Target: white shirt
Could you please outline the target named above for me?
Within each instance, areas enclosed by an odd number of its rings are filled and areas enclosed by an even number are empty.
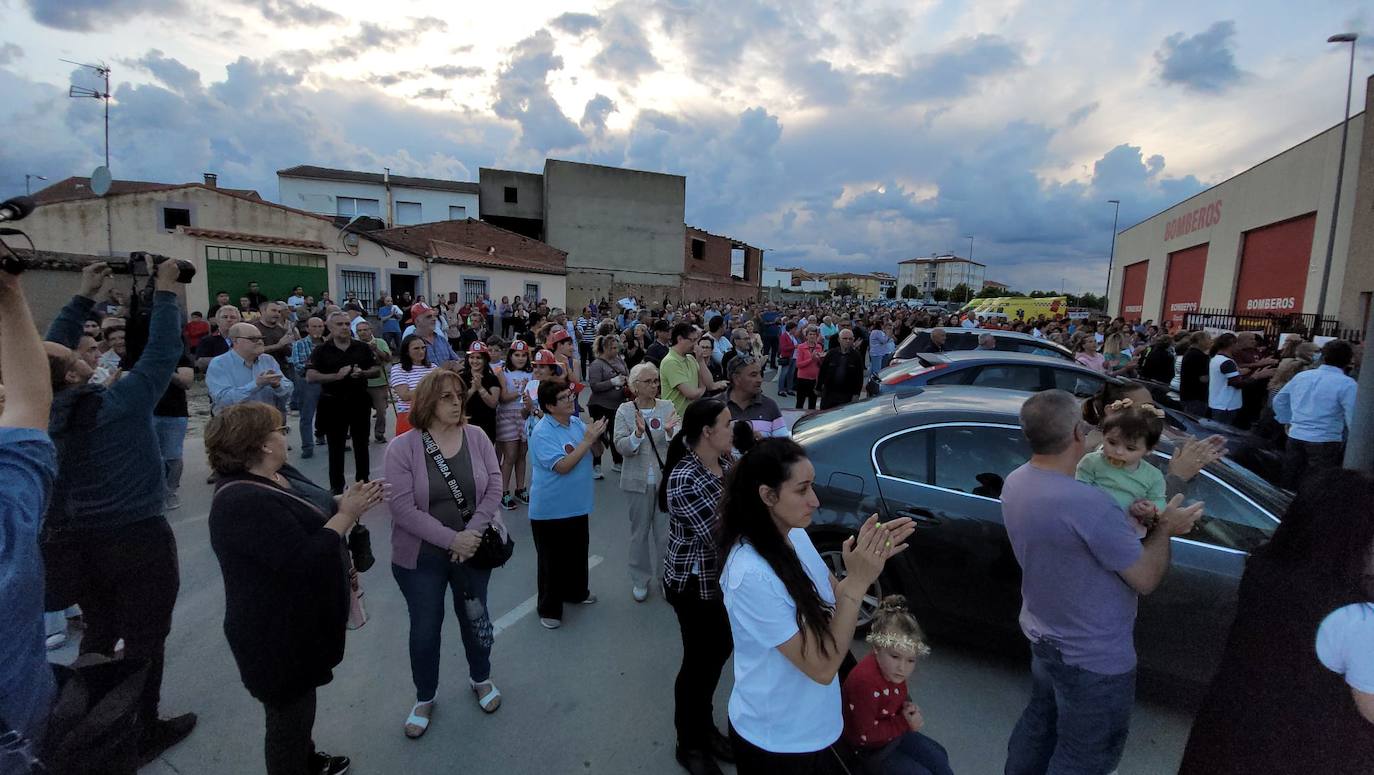
[[[840,687],[837,676],[824,686],[813,681],[776,648],[797,634],[796,606],[780,579],[752,546],[744,544],[732,548],[722,569],[720,582],[734,640],[734,684],[729,701],[729,718],[737,733],[755,746],[774,753],[801,753],[817,751],[837,741],[843,729]],[[788,537],[805,570],[823,600],[833,605],[835,600],[828,569],[803,529],[790,530]]]
[[[1324,619],[1319,627],[1316,639],[1316,650],[1318,658],[1325,667],[1344,676],[1347,685],[1363,693],[1374,693],[1374,644],[1374,604],[1366,602],[1347,605],[1334,611]]]
[[[961,322],[960,326],[965,329],[972,329],[978,327],[978,323],[972,319],[966,319]]]
[[[1288,426],[1288,437],[1310,443],[1340,442],[1354,423],[1357,383],[1340,368],[1325,365],[1296,374],[1274,397],[1273,406],[1277,421]]]
[[[1232,411],[1240,409],[1243,403],[1242,391],[1238,388],[1230,386],[1226,380],[1239,375],[1239,368],[1235,361],[1228,356],[1219,353],[1210,359],[1208,373],[1208,390],[1209,394],[1208,405],[1212,410]]]

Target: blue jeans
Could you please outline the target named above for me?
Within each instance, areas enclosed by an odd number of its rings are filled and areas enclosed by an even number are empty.
[[[795,362],[793,358],[779,358],[779,365],[780,370],[778,378],[778,388],[779,392],[793,392],[795,385],[795,372],[796,374]]]
[[[295,382],[293,394],[299,397],[299,424],[300,442],[303,450],[313,450],[315,446],[315,417],[321,391],[321,384],[307,382],[303,374]]]
[[[434,700],[438,685],[442,627],[445,616],[444,606],[447,589],[452,589],[453,607],[458,619],[471,679],[475,683],[485,682],[490,676],[490,649],[482,646],[466,613],[464,603],[464,590],[470,586],[485,608],[487,604],[487,590],[491,571],[474,569],[463,564],[450,562],[447,558],[422,546],[414,569],[406,569],[392,563],[393,574],[406,601],[410,619],[409,648],[412,675],[416,690],[417,701]]]
[[[164,462],[182,459],[184,442],[187,433],[189,421],[188,417],[154,416],[153,423],[159,446],[161,457]]]
[[[867,753],[862,756],[867,771],[873,775],[952,775],[947,752],[941,744],[918,732],[907,732],[903,736],[872,753]]]
[[[1009,740],[1005,775],[1104,775],[1113,771],[1120,762],[1128,734],[1135,693],[1135,670],[1116,675],[1100,674],[1066,664],[1057,644],[1048,638],[1032,644],[1032,696]]]

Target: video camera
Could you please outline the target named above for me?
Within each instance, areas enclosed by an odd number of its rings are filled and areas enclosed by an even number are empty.
[[[148,340],[153,298],[156,287],[155,276],[156,268],[167,261],[175,261],[178,267],[177,283],[185,285],[190,282],[196,274],[196,268],[191,262],[145,251],[133,251],[125,260],[113,259],[107,261],[113,275],[129,275],[135,280],[130,293],[125,326],[126,355],[124,359],[126,369],[133,366],[141,355]],[[138,278],[146,278],[140,288]]]
[[[175,259],[164,255],[154,254],[144,251],[134,251],[125,259],[112,258],[107,261],[113,275],[128,275],[147,278],[146,285],[151,288],[155,285],[154,276],[159,266],[166,261],[175,261],[179,270],[177,280],[178,284],[189,284],[196,275],[196,267],[190,262],[183,259]]]

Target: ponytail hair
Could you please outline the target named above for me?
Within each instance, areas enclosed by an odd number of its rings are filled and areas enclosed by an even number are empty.
[[[760,485],[779,490],[789,478],[795,465],[806,458],[805,450],[791,438],[768,438],[760,441],[733,466],[727,479],[720,509],[721,531],[719,553],[723,558],[737,545],[747,543],[762,557],[783,584],[796,607],[796,622],[800,631],[805,633],[802,644],[803,654],[809,642],[816,644],[823,655],[829,655],[839,647],[829,629],[834,607],[823,600],[794,550],[779,530],[759,492]]]
[[[688,405],[683,417],[682,426],[676,436],[670,441],[658,490],[658,506],[663,512],[668,513],[667,488],[669,475],[687,455],[690,448],[695,447],[700,440],[703,431],[714,424],[722,411],[726,409],[724,402],[716,398],[701,398]]]
[[[918,657],[924,657],[930,655],[930,648],[926,642],[923,632],[916,619],[907,607],[906,598],[900,595],[889,595],[882,599],[872,621],[866,642],[875,648],[889,648]]]

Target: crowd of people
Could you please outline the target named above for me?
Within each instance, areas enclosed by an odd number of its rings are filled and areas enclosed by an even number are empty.
[[[160,685],[180,573],[166,512],[176,509],[193,374],[203,372],[213,414],[204,437],[214,491],[208,526],[225,585],[225,634],[245,688],[265,708],[265,769],[273,775],[345,773],[350,760],[314,748],[317,693],[343,660],[347,630],[367,621],[359,579],[375,562],[362,515],[383,504],[391,515],[391,573],[406,603],[414,702],[400,727],[409,739],[428,733],[440,691],[439,654],[446,604],[458,618],[473,701],[488,714],[503,704],[492,671],[493,627],[486,590],[513,550],[504,513],[525,507],[533,540],[537,620],[547,630],[577,624],[569,610],[597,603],[587,566],[598,479],[617,474],[628,524],[627,589],[637,603],[659,594],[677,615],[683,651],[672,694],[676,760],[692,775],[714,775],[728,761],[742,774],[867,772],[873,775],[948,775],[949,753],[929,735],[908,683],[931,646],[901,597],[883,599],[865,637],[873,650],[856,664],[850,655],[864,594],[915,531],[910,519],[870,517],[842,547],[844,578],[834,576],[805,531],[818,505],[806,450],[791,439],[783,409],[762,390],[767,378],[802,411],[850,404],[913,331],[931,329],[929,350],[942,350],[946,328],[983,329],[987,348],[1007,328],[1060,343],[1100,373],[1176,384],[1193,413],[1276,437],[1287,446],[1283,480],[1298,492],[1278,534],[1248,565],[1227,655],[1185,752],[1185,772],[1288,772],[1298,750],[1323,773],[1374,768],[1374,499],[1369,475],[1340,470],[1340,448],[1354,415],[1353,347],[1292,337],[1272,357],[1258,336],[1159,331],[1147,323],[1039,319],[1006,323],[868,303],[591,302],[574,315],[535,299],[469,300],[310,298],[299,287],[279,302],[252,285],[235,306],[224,292],[206,315],[181,321],[173,261],[156,270],[145,321],[122,320],[114,296],[96,304],[110,270],[94,263],[41,345],[14,277],[0,274],[0,369],[10,390],[0,418],[0,468],[18,488],[5,506],[5,603],[18,624],[6,640],[0,721],[38,757],[61,759],[44,741],[55,686],[42,656],[79,616],[83,661],[121,658],[147,667],[136,696],[137,735],[122,754],[134,768],[190,735],[196,716],[159,717]],[[1187,481],[1226,452],[1216,437],[1182,444],[1164,474],[1142,461],[1163,434],[1163,413],[1144,386],[1124,381],[1084,403],[1059,390],[1035,394],[1020,411],[1033,458],[1007,478],[1001,497],[1008,535],[1023,576],[1021,627],[1031,647],[1032,696],[1007,744],[1007,773],[1108,773],[1121,761],[1135,699],[1135,601],[1158,587],[1169,566],[1170,539],[1189,532],[1204,504],[1184,504]],[[724,732],[714,724],[713,695],[732,656],[734,676]],[[328,447],[327,487],[292,465],[322,443]],[[368,446],[384,443],[379,472]],[[1273,700],[1256,708],[1249,691]]]

